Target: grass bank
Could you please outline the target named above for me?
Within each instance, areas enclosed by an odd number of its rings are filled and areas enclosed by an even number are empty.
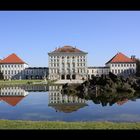
[[[0,80],[0,85],[7,85],[20,84],[31,84],[37,82],[42,82],[44,80]]]
[[[104,130],[109,129],[140,129],[140,124],[139,122],[133,123],[123,123],[107,122],[60,122],[42,121],[28,121],[8,120],[0,120],[0,129],[106,129]]]

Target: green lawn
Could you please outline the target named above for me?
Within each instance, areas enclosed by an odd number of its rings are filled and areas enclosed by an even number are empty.
[[[139,122],[133,123],[121,123],[105,122],[62,122],[56,121],[58,122],[44,121],[22,121],[4,120],[0,120],[0,129],[140,129],[140,124]]]

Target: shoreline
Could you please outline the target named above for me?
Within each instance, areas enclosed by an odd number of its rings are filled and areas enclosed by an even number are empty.
[[[0,80],[0,86],[7,86],[20,85],[46,85],[54,83],[51,81],[37,80],[15,80],[7,81],[9,80],[3,81],[5,80]]]

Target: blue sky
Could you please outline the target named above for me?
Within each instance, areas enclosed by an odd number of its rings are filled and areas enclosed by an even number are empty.
[[[15,53],[19,56],[31,66],[48,66],[48,57],[47,53],[53,50],[57,47],[67,45],[75,46],[80,49],[84,51],[88,52],[88,66],[102,66],[112,57],[118,52],[121,52],[129,56],[134,55],[140,58],[140,11],[0,11],[0,59],[12,53]]]

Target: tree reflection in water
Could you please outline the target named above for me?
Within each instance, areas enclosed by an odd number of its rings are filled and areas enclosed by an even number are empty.
[[[136,101],[136,99],[140,98],[140,92],[104,92],[102,91],[98,92],[100,91],[97,92],[92,90],[88,90],[88,92],[83,92],[82,90],[78,89],[78,84],[77,86],[73,85],[68,85],[70,86],[63,86],[62,91],[61,89],[62,94],[77,96],[80,98],[87,100],[92,100],[94,104],[101,104],[103,106],[112,106],[113,104],[122,105],[130,100],[132,101]]]

